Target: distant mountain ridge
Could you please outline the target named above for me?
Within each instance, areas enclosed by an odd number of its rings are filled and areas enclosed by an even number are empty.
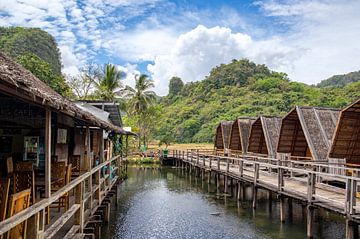
[[[339,75],[335,75],[327,79],[323,80],[319,83],[316,85],[319,87],[325,87],[329,86],[334,87],[343,87],[348,84],[350,83],[359,82],[360,80],[360,71],[354,71],[356,72],[352,72],[345,74]]]

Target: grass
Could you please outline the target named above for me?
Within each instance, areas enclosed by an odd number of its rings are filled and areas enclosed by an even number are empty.
[[[177,149],[177,150],[196,149],[210,149],[210,150],[214,148],[214,144],[210,143],[188,143],[184,144],[172,144],[167,148],[170,150]],[[154,141],[152,141],[148,146],[149,149],[164,149],[165,147],[165,145],[161,145],[163,146],[159,147],[158,142]]]
[[[158,159],[153,158],[149,157],[141,157],[135,156],[133,157],[128,157],[128,160],[130,164],[139,164],[137,165],[146,164],[160,164],[160,160]]]

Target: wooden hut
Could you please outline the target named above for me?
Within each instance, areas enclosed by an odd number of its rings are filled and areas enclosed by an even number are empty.
[[[229,140],[231,128],[233,121],[221,121],[218,125],[216,131],[215,140],[214,144],[215,150],[221,150],[223,151],[228,149],[229,147]]]
[[[31,204],[27,203],[24,207],[20,204],[17,208],[22,210],[29,206],[21,215],[12,216],[12,213],[6,213],[9,217],[4,220],[0,219],[0,237],[5,233],[10,233],[10,238],[18,238],[11,233],[17,233],[18,227],[25,228],[27,223],[30,230],[21,232],[29,238],[52,238],[55,234],[59,237],[65,236],[57,234],[72,232],[66,238],[71,238],[84,235],[83,230],[87,228],[97,230],[89,223],[92,219],[92,215],[98,210],[104,200],[118,180],[121,167],[121,158],[117,156],[111,158],[111,149],[104,144],[103,133],[123,134],[125,130],[80,108],[59,94],[20,65],[4,54],[0,52],[0,176],[12,178],[13,191],[7,193],[10,199],[9,204],[2,206],[0,201],[0,209],[16,203],[13,199],[21,195],[26,195],[31,198]],[[104,156],[105,151],[110,152],[108,161]],[[70,200],[71,192],[75,188],[75,196]],[[59,210],[53,210],[48,208],[55,205]],[[96,140],[99,149],[93,147]],[[76,219],[71,223],[65,223],[71,219]],[[64,207],[61,213],[54,214]],[[44,222],[49,224],[46,228]]]
[[[342,110],[340,114],[339,119],[334,135],[331,148],[329,152],[329,158],[346,159],[344,160],[349,167],[354,165],[359,166],[360,164],[360,99],[354,103]]]
[[[248,148],[247,152],[257,154],[265,155],[272,158],[276,158],[276,153],[278,140],[280,132],[281,124],[281,118],[279,117],[263,116],[259,116],[252,125],[250,132]]]
[[[326,160],[327,158],[328,151],[331,145],[331,141],[336,125],[338,117],[340,111],[336,109],[312,107],[301,107],[297,106],[282,119],[282,123],[280,133],[277,149],[277,153],[284,153],[289,154],[294,159]]]
[[[250,129],[252,124],[255,120],[255,118],[249,117],[240,117],[232,123],[229,145],[229,149],[232,151],[230,152],[235,154],[239,153],[247,153],[249,134],[250,136]]]

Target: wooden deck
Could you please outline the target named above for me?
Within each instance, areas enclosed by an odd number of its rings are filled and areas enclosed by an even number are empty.
[[[332,174],[330,169],[337,169],[343,172],[351,170],[359,175],[357,170],[335,165],[330,165],[323,162],[286,161],[258,156],[244,155],[235,155],[231,157],[218,155],[214,155],[212,151],[201,151],[197,150],[177,151],[175,150],[169,155],[175,158],[175,165],[179,167],[184,167],[192,171],[207,173],[209,178],[213,176],[218,180],[219,175],[223,175],[224,179],[224,192],[227,194],[229,179],[235,180],[236,183],[245,183],[253,185],[254,189],[261,188],[277,193],[280,197],[287,197],[296,199],[307,205],[308,211],[308,238],[312,237],[312,222],[313,209],[318,208],[323,208],[343,215],[347,219],[346,230],[347,238],[357,238],[358,234],[358,225],[360,222],[360,213],[359,198],[357,197],[359,177]],[[344,188],[332,186],[327,182],[343,184]],[[252,199],[254,208],[256,207],[256,189]]]

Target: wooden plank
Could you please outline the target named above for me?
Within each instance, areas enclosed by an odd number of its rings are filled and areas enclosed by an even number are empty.
[[[45,232],[44,234],[44,238],[52,238],[65,224],[76,212],[79,208],[80,210],[80,205],[78,204],[74,204],[70,209],[63,214],[62,214],[60,218],[55,221]],[[80,226],[79,227],[80,229]]]
[[[75,234],[79,231],[80,227],[79,225],[73,225],[71,228],[66,234],[63,238],[64,239],[70,239],[74,238]]]

